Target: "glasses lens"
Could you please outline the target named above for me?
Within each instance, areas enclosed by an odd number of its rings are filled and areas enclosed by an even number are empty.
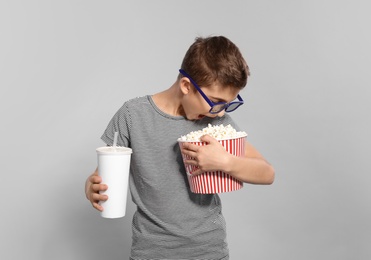
[[[241,105],[242,105],[242,103],[236,102],[232,102],[232,104],[231,102],[227,108],[226,107],[226,112],[231,112],[235,110]]]
[[[214,105],[210,110],[211,115],[212,114],[216,114],[221,112],[221,111],[225,109],[226,105],[227,104],[216,104],[218,105]]]

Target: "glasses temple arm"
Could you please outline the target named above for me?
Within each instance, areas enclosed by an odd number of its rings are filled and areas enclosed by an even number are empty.
[[[183,75],[188,78],[195,87],[203,97],[211,107],[214,105],[205,94],[201,89],[193,80],[184,70],[180,69],[179,68],[179,72]]]

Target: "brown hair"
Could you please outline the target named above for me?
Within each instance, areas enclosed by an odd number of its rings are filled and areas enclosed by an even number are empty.
[[[240,89],[244,88],[247,83],[247,79],[250,74],[249,68],[240,51],[236,45],[224,36],[215,36],[204,38],[200,37],[196,38],[194,43],[191,45],[186,53],[182,63],[181,68],[190,75],[195,82],[200,86],[208,86],[217,81],[224,86],[233,87]],[[182,77],[181,73],[178,78]]]

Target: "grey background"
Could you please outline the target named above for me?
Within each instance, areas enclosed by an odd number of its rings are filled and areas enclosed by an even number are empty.
[[[100,137],[109,120],[126,99],[155,93],[170,86],[175,80],[183,55],[196,36],[225,35],[237,44],[248,61],[252,74],[248,86],[241,93],[247,103],[232,115],[249,134],[249,139],[276,168],[276,182],[271,186],[245,185],[243,190],[222,195],[223,209],[227,222],[231,259],[371,259],[370,160],[370,80],[370,1],[293,1],[89,1],[69,1],[1,1],[0,5],[1,165],[1,259],[128,259],[131,237],[131,217],[134,211],[133,202],[129,203],[127,217],[119,220],[104,220],[90,205],[84,195],[84,180],[96,167],[95,148],[102,145]]]

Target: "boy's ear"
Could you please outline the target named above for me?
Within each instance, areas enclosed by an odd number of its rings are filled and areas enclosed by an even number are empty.
[[[184,77],[183,76],[180,80],[180,89],[184,95],[187,95],[189,92],[191,87],[191,83],[188,78]]]

